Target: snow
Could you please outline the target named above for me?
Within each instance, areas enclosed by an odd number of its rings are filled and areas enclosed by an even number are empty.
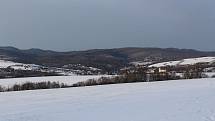
[[[151,65],[148,67],[157,67],[170,66],[175,66],[179,64],[181,62],[179,61],[171,61],[167,62],[164,62]]]
[[[22,63],[16,63],[11,61],[1,60],[0,61],[0,68],[6,68],[13,65],[20,65]]]
[[[12,61],[0,60],[0,68],[8,68],[8,67],[12,68],[16,70],[36,70],[41,66],[34,64],[26,64],[14,62]]]
[[[48,82],[48,81],[52,82],[56,82],[63,83],[68,85],[72,85],[73,84],[81,81],[85,81],[89,79],[97,79],[103,76],[103,77],[107,77],[111,75],[97,75],[81,76],[74,75],[72,76],[55,76],[39,77],[34,77],[18,78],[12,78],[4,79],[0,79],[0,85],[4,87],[10,87],[14,85],[15,84],[21,84],[27,82]]]
[[[143,83],[124,84],[100,86],[73,88],[61,89],[45,90],[30,91],[16,92],[6,92],[0,93],[0,121],[215,121],[215,94],[214,96],[215,88],[215,79],[211,78],[212,79],[204,79],[182,80],[157,82]]]
[[[135,66],[142,66],[152,64],[152,62],[147,62],[138,61],[134,62],[131,62],[129,63]]]
[[[23,64],[19,63],[21,64],[13,65],[9,66],[9,67],[14,69],[17,70],[37,70],[41,67],[39,65],[31,64]]]
[[[215,57],[202,57],[198,58],[193,58],[185,59],[177,61],[172,61],[159,63],[148,66],[150,67],[159,67],[170,66],[185,65],[193,65],[199,63],[211,63],[215,62]]]
[[[214,76],[215,78],[215,72],[206,72],[202,73],[204,74],[208,77],[210,77],[210,78]]]
[[[190,65],[198,63],[207,63],[214,62],[215,61],[215,57],[203,57],[201,58],[194,58],[188,59],[184,59],[184,61],[179,64],[181,65]]]

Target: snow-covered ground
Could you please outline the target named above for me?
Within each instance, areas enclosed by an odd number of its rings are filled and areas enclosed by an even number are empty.
[[[148,66],[151,67],[162,67],[169,66],[173,66],[180,65],[178,64],[182,61],[170,61],[166,62],[158,63]]]
[[[1,60],[0,61],[0,68],[6,68],[10,66],[16,65],[20,65],[22,63],[16,63],[11,61]]]
[[[137,61],[135,62],[134,62],[129,63],[135,66],[142,66],[152,64],[152,62],[147,62]]]
[[[97,79],[103,76],[103,77],[107,77],[107,76],[109,77],[110,75],[95,75],[83,76],[79,76],[75,75],[73,76],[54,76],[38,77],[34,77],[18,78],[12,78],[4,79],[0,79],[0,85],[4,87],[10,87],[14,85],[15,84],[21,84],[27,82],[48,82],[46,81],[54,82],[65,83],[63,84],[71,85],[78,82],[83,81],[85,81],[89,79]]]
[[[193,58],[185,59],[177,61],[172,61],[159,63],[148,66],[150,67],[159,67],[170,66],[185,65],[193,65],[199,63],[211,63],[215,62],[215,57],[202,57],[198,58]]]
[[[16,70],[35,70],[39,68],[41,66],[34,64],[26,64],[14,62],[12,61],[0,60],[0,68],[8,68],[8,67],[12,68]]]
[[[215,77],[215,72],[204,72],[203,74],[207,75],[206,76],[210,78]]]
[[[45,90],[30,91],[16,92],[8,92],[0,93],[0,121],[215,121],[215,79],[205,79],[183,80],[160,82],[142,83],[124,84],[100,86],[73,88],[61,89]]]

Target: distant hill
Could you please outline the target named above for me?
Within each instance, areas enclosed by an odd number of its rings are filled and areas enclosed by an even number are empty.
[[[59,52],[47,50],[35,49],[22,50],[12,47],[0,47],[0,58],[2,59],[11,60],[17,62],[33,64],[37,64],[47,66],[62,67],[63,65],[72,64],[82,64],[82,65],[94,67],[109,71],[117,70],[127,65],[131,62],[137,61],[150,62],[162,62],[166,61],[179,60],[187,58],[201,57],[208,56],[215,56],[215,52],[211,52],[199,51],[190,49],[164,48],[127,48],[105,49],[97,49],[82,51]]]

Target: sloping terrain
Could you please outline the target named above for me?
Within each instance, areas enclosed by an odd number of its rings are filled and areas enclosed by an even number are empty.
[[[112,71],[117,70],[127,65],[131,62],[137,61],[148,62],[161,62],[177,60],[188,58],[196,57],[211,56],[215,56],[215,52],[205,52],[193,50],[186,49],[166,48],[168,49],[154,48],[127,48],[105,49],[99,49],[82,51],[60,52],[45,50],[36,49],[22,50],[16,48],[10,47],[1,47],[0,50],[0,57],[8,60],[8,59],[13,61],[16,62],[34,64],[42,65],[44,66],[61,67],[68,64],[81,64],[81,65],[93,67],[101,69],[107,71]]]
[[[78,88],[58,89],[49,90],[27,91],[20,92],[0,93],[0,121],[74,121],[146,121],[215,121],[215,97],[214,93],[215,89],[215,79],[195,79],[193,80],[182,80],[161,82],[143,83],[124,84]]]
[[[39,68],[40,66],[39,65],[31,64],[26,64],[20,63],[9,61],[4,60],[0,60],[0,69],[3,68],[12,68],[16,70],[35,70]]]
[[[202,57],[198,58],[193,58],[185,59],[177,61],[173,61],[158,63],[148,66],[151,67],[161,67],[170,66],[185,65],[193,65],[199,63],[209,63],[207,64],[214,63],[215,61],[215,57]]]

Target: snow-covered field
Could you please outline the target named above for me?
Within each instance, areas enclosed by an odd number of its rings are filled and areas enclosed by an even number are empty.
[[[88,87],[60,89],[30,91],[16,92],[8,92],[0,93],[0,121],[215,121],[215,79],[205,79],[183,80],[160,82],[142,83],[124,84]]]
[[[129,63],[135,66],[142,66],[152,64],[152,62],[147,62],[137,61],[135,62],[134,62]]]
[[[199,63],[211,63],[215,62],[215,57],[202,57],[198,58],[193,58],[185,59],[177,61],[172,61],[159,63],[148,66],[150,67],[159,67],[170,66],[185,65],[193,65]]]
[[[19,64],[21,63],[15,63],[11,61],[0,60],[0,68],[6,68],[10,66]]]
[[[0,79],[0,85],[4,87],[10,87],[14,85],[15,84],[22,84],[28,82],[48,82],[48,81],[52,82],[56,82],[63,83],[68,85],[72,85],[73,84],[81,81],[85,81],[89,79],[97,79],[101,77],[108,77],[106,76],[110,77],[110,75],[95,75],[83,76],[79,76],[75,75],[73,76],[54,76],[38,77],[34,77],[18,78],[12,78],[4,79]]]
[[[205,72],[204,74],[208,77],[210,78],[215,77],[215,72]]]
[[[31,64],[26,64],[20,63],[9,61],[4,60],[0,60],[0,68],[8,68],[8,67],[18,70],[31,70],[38,69],[39,65]]]

